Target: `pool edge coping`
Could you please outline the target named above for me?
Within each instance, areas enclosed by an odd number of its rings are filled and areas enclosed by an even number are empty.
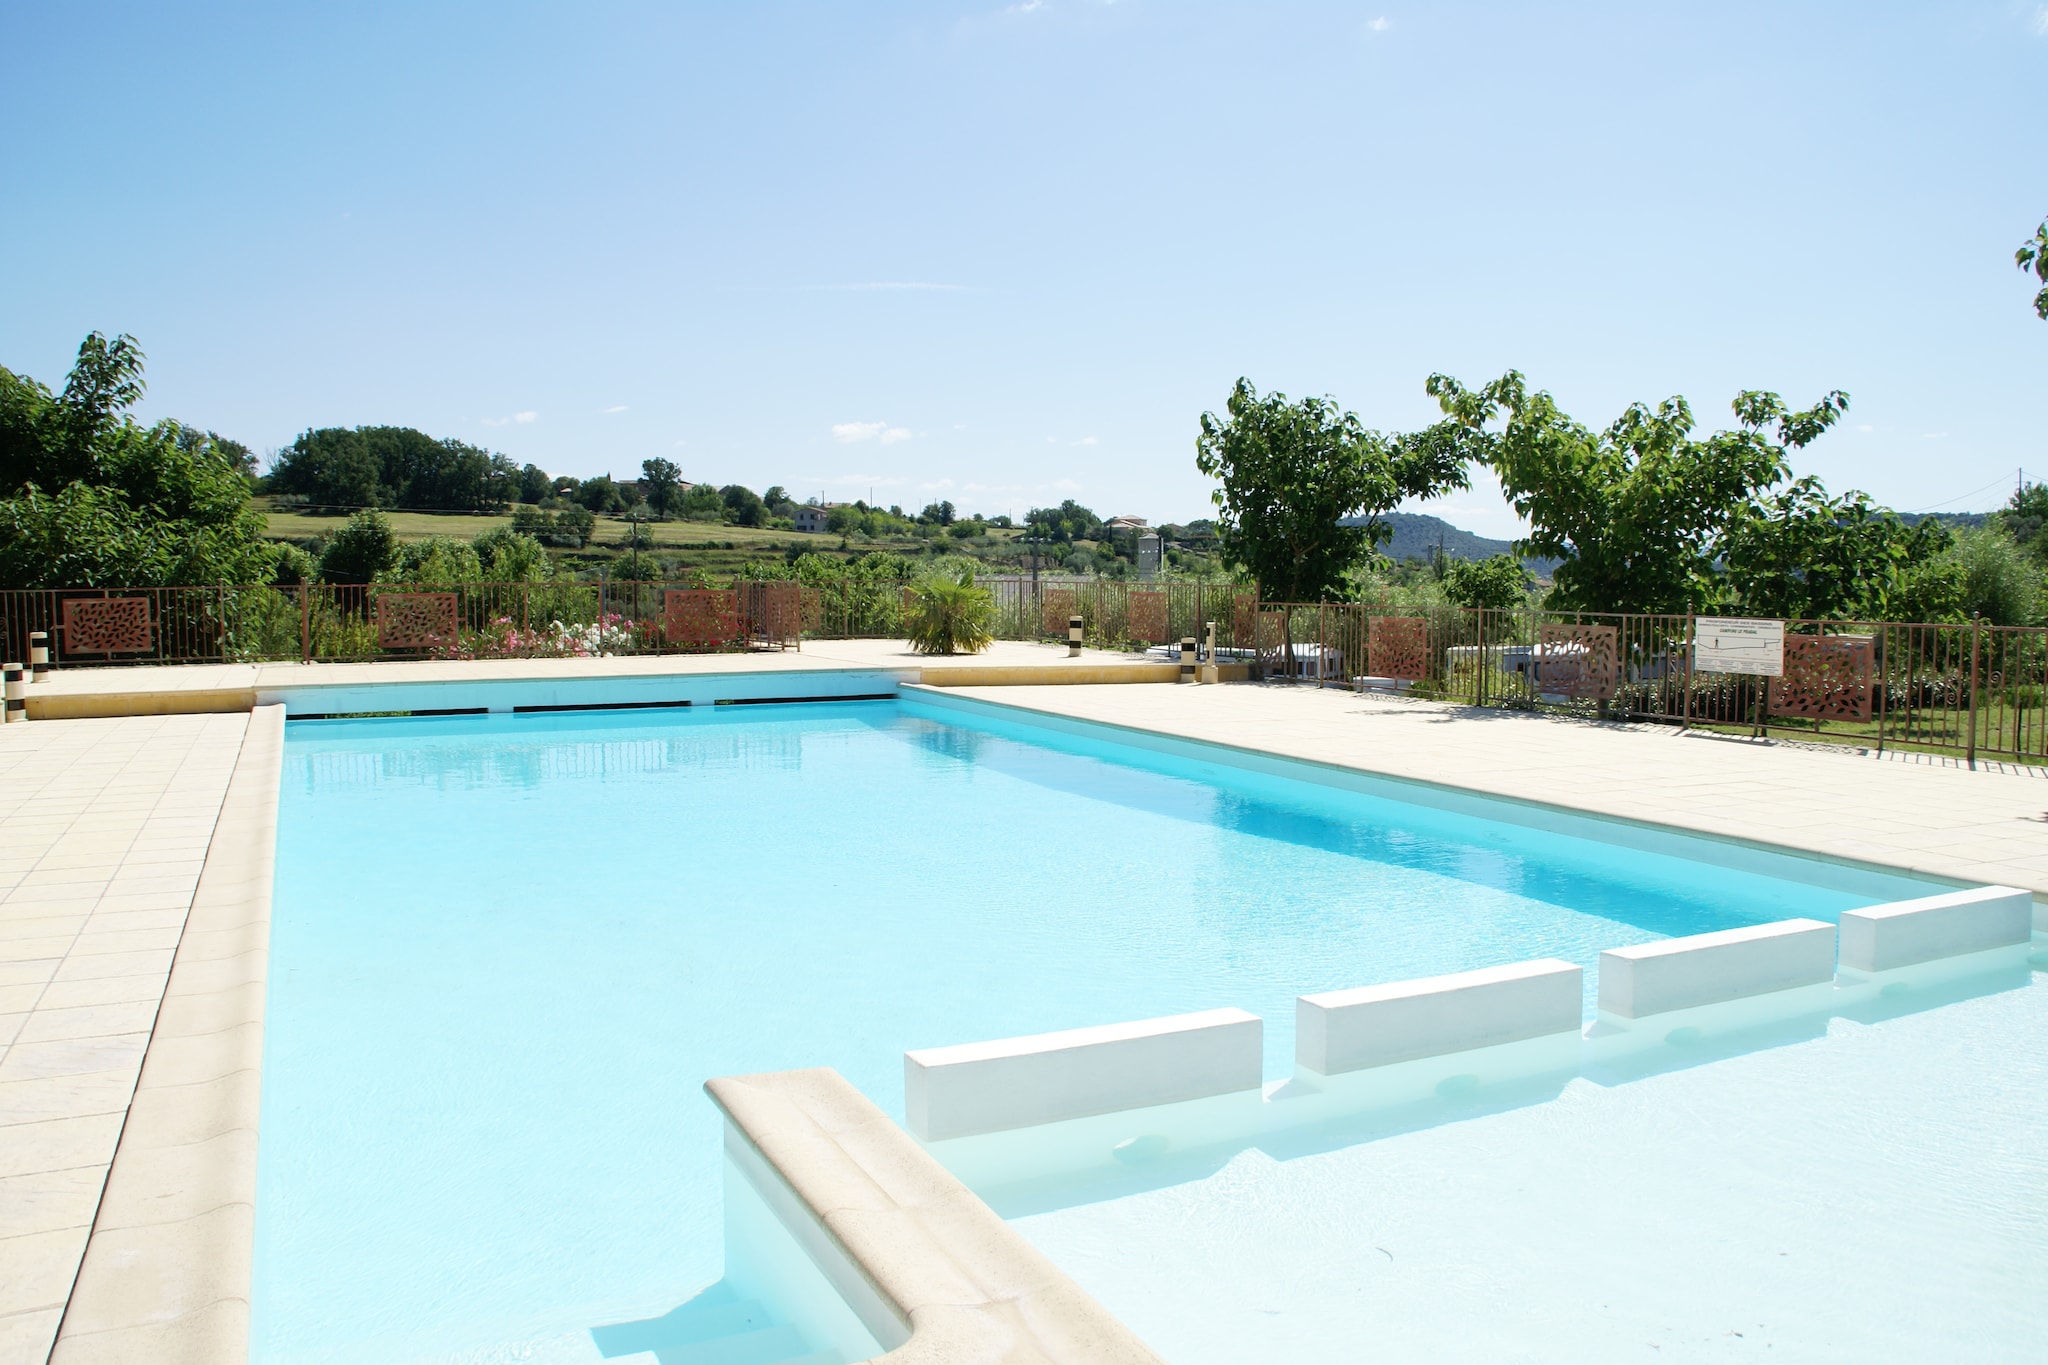
[[[725,1119],[729,1147],[735,1142],[774,1179],[778,1217],[802,1221],[789,1230],[802,1244],[825,1252],[852,1283],[867,1299],[870,1312],[891,1316],[906,1339],[869,1360],[869,1365],[914,1365],[968,1359],[992,1365],[1164,1365],[1160,1357],[835,1070],[821,1067],[710,1079],[703,1087]]]
[[[218,1365],[248,1359],[258,1126],[272,890],[284,739],[284,706],[254,707],[228,784],[85,1250],[49,1359],[53,1365],[78,1365],[146,1359],[168,1365]]]

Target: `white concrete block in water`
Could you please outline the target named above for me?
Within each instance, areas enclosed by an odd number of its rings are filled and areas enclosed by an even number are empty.
[[[1842,966],[1866,972],[1884,971],[1936,959],[2029,942],[2033,913],[2031,892],[1993,885],[1842,913],[1840,956]]]
[[[1259,1017],[1235,1008],[905,1053],[906,1113],[910,1130],[922,1139],[935,1141],[1259,1088],[1262,1078],[1263,1023]]]
[[[1584,1021],[1582,968],[1553,958],[1428,978],[1298,997],[1296,1010],[1297,1064],[1311,1071],[1329,1075],[1578,1030]]]
[[[1836,926],[1809,919],[1795,919],[1757,926],[1672,939],[1601,952],[1599,963],[1598,1009],[1626,1018],[1635,1018],[1823,983],[1834,978]]]

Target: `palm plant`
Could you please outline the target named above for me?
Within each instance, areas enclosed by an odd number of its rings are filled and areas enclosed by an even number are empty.
[[[992,644],[995,607],[991,591],[976,585],[973,567],[964,565],[954,570],[934,570],[909,588],[903,617],[910,644],[920,654],[978,653]]]

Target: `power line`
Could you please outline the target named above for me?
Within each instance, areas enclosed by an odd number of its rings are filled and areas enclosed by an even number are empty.
[[[2003,484],[2003,475],[1979,488],[1928,507],[1912,510],[1908,515],[1916,515],[1941,509],[1973,497]]]

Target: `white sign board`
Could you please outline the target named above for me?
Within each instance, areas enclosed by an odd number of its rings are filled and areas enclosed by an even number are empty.
[[[1777,677],[1783,674],[1784,622],[1772,619],[1700,617],[1696,619],[1692,668],[1697,672]]]

